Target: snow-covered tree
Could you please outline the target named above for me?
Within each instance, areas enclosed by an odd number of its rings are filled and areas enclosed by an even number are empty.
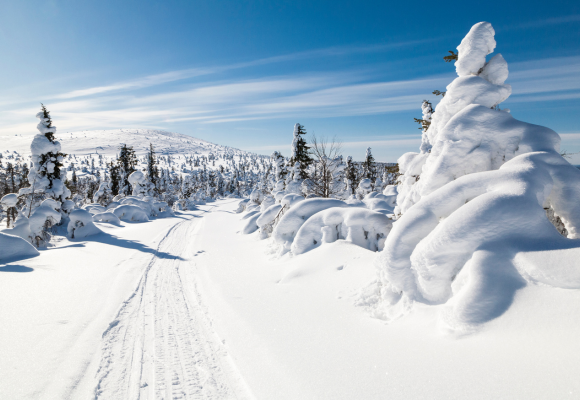
[[[61,152],[61,146],[59,142],[55,140],[56,127],[52,125],[52,121],[49,112],[43,104],[41,110],[36,116],[40,121],[37,127],[40,133],[34,137],[31,146],[32,160],[33,166],[29,173],[28,177],[31,187],[30,192],[39,192],[50,198],[62,203],[66,198],[70,196],[70,192],[66,187],[61,179],[61,173],[62,163],[66,154]]]
[[[310,146],[309,148],[306,141],[303,137],[307,133],[302,125],[297,122],[294,127],[292,147],[291,146],[292,154],[289,163],[292,167],[299,163],[300,169],[298,172],[298,179],[303,180],[308,178],[308,169],[312,162],[313,161],[309,153]]]
[[[369,146],[366,151],[365,159],[363,163],[363,178],[372,180],[373,182],[375,178],[375,161],[370,148]]]
[[[458,56],[455,65],[458,77],[447,87],[446,95],[437,106],[419,153],[407,153],[399,159],[401,175],[396,212],[399,218],[388,237],[380,257],[380,273],[378,283],[368,298],[376,302],[376,315],[389,320],[407,314],[416,302],[441,306],[442,323],[449,329],[464,332],[476,329],[478,325],[500,316],[511,304],[516,291],[528,282],[557,287],[580,288],[580,280],[548,253],[555,254],[574,245],[569,239],[579,239],[580,232],[580,171],[559,155],[559,135],[550,129],[516,120],[508,112],[499,110],[497,106],[511,94],[511,86],[504,83],[508,76],[508,65],[499,53],[489,60],[485,57],[494,51],[496,44],[491,24],[483,22],[474,25],[458,47]],[[529,251],[543,249],[547,258],[540,258]],[[431,150],[426,152],[424,145],[428,140]]]

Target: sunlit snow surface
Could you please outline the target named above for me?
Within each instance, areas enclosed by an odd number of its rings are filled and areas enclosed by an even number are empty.
[[[158,130],[138,129],[118,129],[114,130],[97,130],[73,132],[64,132],[58,129],[55,138],[60,142],[63,153],[79,155],[100,154],[107,156],[112,156],[118,153],[118,148],[122,144],[133,147],[138,155],[143,155],[148,151],[150,142],[154,145],[156,152],[163,155],[174,154],[206,154],[213,151],[228,149],[227,147],[218,145],[186,135]],[[30,145],[34,135],[16,135],[12,136],[0,136],[0,151],[10,150],[25,155],[30,154]]]

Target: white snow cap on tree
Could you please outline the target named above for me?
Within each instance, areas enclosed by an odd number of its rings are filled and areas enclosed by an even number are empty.
[[[294,127],[293,135],[293,139],[291,147],[291,159],[295,159],[297,155],[298,149],[298,142],[300,138],[299,132],[299,128],[300,124],[296,123]]]
[[[400,181],[401,185],[396,212],[399,215],[405,212],[422,197],[432,192],[444,184],[465,174],[499,168],[505,162],[517,155],[530,150],[529,144],[534,140],[529,129],[524,128],[527,124],[515,120],[510,114],[492,109],[510,96],[512,87],[503,83],[508,75],[507,63],[499,54],[485,64],[485,56],[495,48],[494,31],[489,23],[483,22],[475,25],[459,46],[458,76],[447,88],[446,95],[437,106],[428,129],[423,136],[420,153],[406,153],[399,159]],[[546,143],[551,149],[559,139],[552,130]],[[487,129],[494,124],[502,124],[498,127],[505,134],[499,135],[492,129]],[[470,73],[465,72],[460,65],[471,66]],[[538,149],[547,149],[544,145],[537,142]]]
[[[457,75],[460,76],[478,75],[481,69],[486,64],[486,56],[494,51],[496,46],[496,42],[494,38],[495,32],[491,24],[487,22],[481,22],[474,25],[457,48],[458,52],[458,59],[455,64]]]

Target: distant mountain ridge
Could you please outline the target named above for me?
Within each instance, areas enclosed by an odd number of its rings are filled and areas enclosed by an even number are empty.
[[[196,154],[223,153],[239,154],[250,153],[245,151],[211,143],[207,141],[182,134],[160,130],[142,129],[115,129],[113,130],[102,130],[82,131],[62,133],[57,130],[55,137],[61,144],[63,153],[79,155],[100,154],[107,156],[114,156],[118,151],[120,144],[126,144],[132,146],[138,155],[144,155],[148,150],[151,142],[157,154],[164,155]],[[0,151],[15,151],[23,155],[30,155],[30,144],[34,135],[0,136]]]

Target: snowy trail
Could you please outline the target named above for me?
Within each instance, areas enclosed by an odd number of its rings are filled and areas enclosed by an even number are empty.
[[[185,288],[181,276],[180,269],[192,266],[190,261],[195,250],[190,248],[193,236],[201,218],[191,218],[178,223],[168,231],[146,269],[135,291],[124,303],[115,319],[104,333],[102,356],[97,374],[97,384],[95,390],[95,399],[228,399],[247,398],[241,379],[231,364],[221,342],[211,327],[211,322],[201,301],[194,288]]]

